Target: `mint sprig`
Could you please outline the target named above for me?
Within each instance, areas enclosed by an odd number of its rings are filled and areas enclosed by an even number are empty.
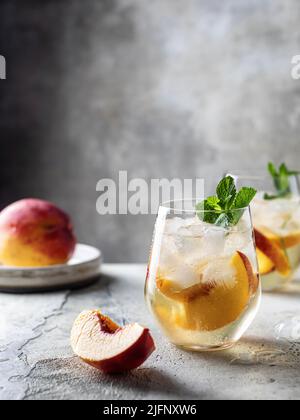
[[[249,187],[243,187],[237,192],[234,180],[230,175],[221,180],[216,189],[216,196],[209,197],[196,205],[196,209],[198,217],[205,222],[226,228],[237,224],[243,215],[245,209],[251,202],[255,196],[257,191],[253,188]]]
[[[268,170],[273,179],[274,186],[277,193],[272,195],[266,193],[264,196],[264,200],[271,200],[288,197],[291,193],[290,182],[290,177],[299,175],[300,173],[299,171],[289,170],[285,163],[281,164],[278,170],[274,164],[271,161],[268,165]]]

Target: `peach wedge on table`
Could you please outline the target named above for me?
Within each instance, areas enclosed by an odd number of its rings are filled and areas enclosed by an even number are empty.
[[[103,315],[97,310],[83,311],[75,321],[71,333],[71,345],[75,354],[88,364],[106,373],[119,373],[128,371],[136,368],[143,364],[155,349],[154,341],[150,333],[149,329],[143,327],[136,323],[121,327],[116,324],[109,318]]]
[[[165,295],[167,298],[172,299],[182,304],[176,313],[172,313],[174,318],[169,322],[176,322],[177,325],[185,329],[203,331],[211,331],[219,329],[237,320],[247,306],[252,295],[256,293],[259,285],[258,277],[254,272],[251,264],[247,256],[241,252],[237,252],[230,261],[230,259],[224,260],[224,264],[229,264],[233,271],[233,278],[228,280],[228,284],[216,281],[212,278],[208,283],[200,283],[186,289],[181,290],[169,280],[158,279],[157,286],[161,293]]]

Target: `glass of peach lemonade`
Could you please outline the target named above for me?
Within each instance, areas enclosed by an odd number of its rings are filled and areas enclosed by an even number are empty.
[[[289,283],[294,277],[295,272],[299,266],[300,262],[300,202],[298,176],[298,172],[289,170],[285,164],[282,164],[278,170],[271,162],[268,167],[269,175],[266,171],[258,176],[253,176],[245,175],[241,172],[236,171],[233,176],[237,186],[250,182],[257,187],[259,191],[256,196],[251,205],[257,250],[258,261],[262,284],[264,290],[269,291],[281,289]]]
[[[256,192],[253,188],[243,188],[237,193],[233,178],[225,177],[217,187],[217,195],[199,203],[195,200],[175,201],[162,205],[159,209],[154,232],[152,248],[148,267],[145,290],[146,300],[161,329],[171,342],[188,350],[206,351],[221,350],[233,346],[242,336],[253,321],[259,307],[261,292],[249,204]]]

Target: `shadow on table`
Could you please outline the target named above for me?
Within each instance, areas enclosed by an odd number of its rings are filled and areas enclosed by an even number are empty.
[[[156,395],[160,398],[193,399],[202,399],[208,397],[200,392],[197,392],[186,384],[177,380],[175,376],[171,376],[167,373],[154,368],[141,368],[126,374],[114,375],[104,375],[99,372],[99,382],[103,382],[103,376],[109,379],[116,388],[121,389],[125,392],[129,389],[134,390],[138,393],[142,393],[144,397]]]
[[[12,289],[8,291],[9,290],[4,289],[0,289],[0,293],[6,293],[20,295],[26,294],[33,295],[37,294],[44,295],[51,293],[55,293],[63,291],[80,292],[80,293],[89,292],[92,290],[100,290],[104,288],[109,284],[111,284],[115,281],[114,277],[102,274],[95,276],[81,282],[76,281],[74,284],[58,285],[39,288],[19,288],[16,290]]]
[[[92,282],[85,287],[80,287],[72,289],[72,293],[76,294],[75,293],[83,295],[85,294],[89,294],[92,292],[103,291],[101,290],[107,289],[107,287],[113,284],[116,280],[113,276],[111,276],[104,274],[102,274],[90,281]]]
[[[80,399],[147,399],[155,398],[160,399],[190,399],[194,400],[207,398],[209,396],[196,391],[181,381],[176,379],[175,375],[170,375],[157,369],[151,368],[141,368],[131,372],[123,374],[105,374],[89,366],[76,357],[58,359],[46,359],[37,363],[29,378],[30,388],[27,398],[32,399],[43,398],[47,399],[54,398],[63,390],[63,398],[73,399],[75,395]],[[53,382],[60,385],[55,388],[48,385]]]
[[[234,366],[235,365],[276,367],[284,367],[291,368],[295,367],[299,368],[300,364],[300,343],[295,343],[284,340],[267,340],[253,337],[249,337],[241,340],[236,346],[231,349],[219,352],[203,353],[198,353],[198,357],[203,360],[228,363]]]

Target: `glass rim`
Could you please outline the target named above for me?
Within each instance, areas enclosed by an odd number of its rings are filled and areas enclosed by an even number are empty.
[[[203,214],[208,213],[219,214],[221,213],[215,210],[197,209],[195,207],[196,204],[204,200],[202,199],[192,198],[190,199],[177,199],[164,202],[160,203],[159,209],[162,209],[178,213],[179,214],[189,213],[192,214],[199,214],[197,213]],[[232,213],[237,213],[242,211],[244,212],[248,210],[250,211],[250,205],[247,206],[242,208],[228,210]],[[190,202],[188,203],[194,203],[193,207],[189,209],[185,208],[185,206],[177,207],[176,208],[175,204],[181,204]]]

